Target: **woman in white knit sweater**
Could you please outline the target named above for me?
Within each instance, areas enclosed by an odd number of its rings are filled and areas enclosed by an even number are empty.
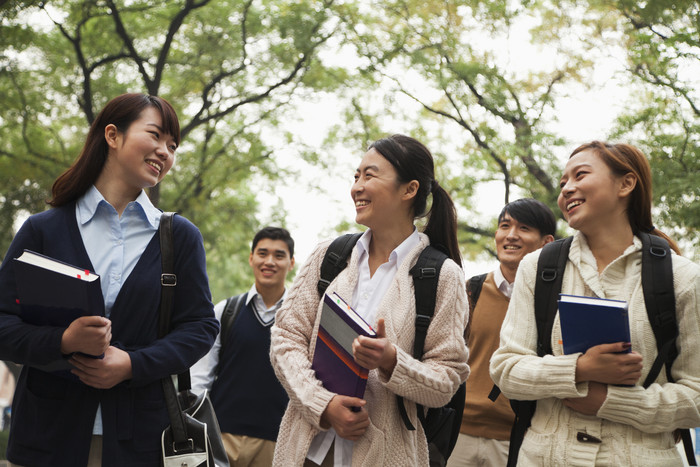
[[[327,293],[336,292],[350,303],[366,321],[376,326],[377,338],[360,337],[352,343],[356,363],[370,370],[364,400],[336,394],[325,389],[311,368],[321,311],[317,287],[320,265],[329,242],[321,243],[296,277],[271,331],[271,360],[277,375],[291,398],[279,431],[274,460],[275,466],[415,466],[428,465],[428,449],[424,433],[416,414],[416,403],[429,407],[441,406],[447,403],[468,374],[467,351],[463,337],[468,307],[456,236],[456,217],[453,203],[446,191],[434,180],[433,160],[428,148],[408,136],[394,135],[373,143],[358,167],[351,193],[356,210],[356,221],[369,228],[356,244],[347,266],[328,287]],[[415,325],[415,303],[413,283],[409,272],[421,251],[430,243],[444,245],[450,258],[443,264],[439,277],[434,317],[428,329],[422,361],[411,357]],[[408,432],[401,420],[396,401],[396,395],[404,397],[408,415],[417,430]],[[418,233],[413,223],[415,218],[424,215],[429,194],[433,201],[424,233]]]
[[[561,355],[559,318],[555,319],[551,340],[553,355],[537,357],[533,292],[539,251],[528,255],[520,264],[509,309],[501,330],[501,345],[491,359],[490,372],[494,381],[509,399],[537,400],[537,407],[519,453],[518,466],[674,466],[683,464],[674,439],[674,429],[700,426],[700,310],[698,302],[700,291],[700,267],[675,253],[672,259],[677,321],[680,332],[677,343],[679,354],[671,368],[674,383],[669,383],[663,370],[647,389],[641,385],[657,354],[655,338],[647,316],[641,283],[641,243],[637,232],[648,232],[665,238],[677,253],[678,249],[673,241],[653,227],[651,219],[651,179],[649,163],[639,150],[629,145],[592,142],[576,149],[570,157],[561,179],[558,204],[570,226],[576,230],[563,277],[562,293],[628,301],[632,353],[620,353],[631,345],[623,342],[595,346],[582,354]]]

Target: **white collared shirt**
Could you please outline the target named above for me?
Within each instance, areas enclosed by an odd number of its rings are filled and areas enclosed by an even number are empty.
[[[200,393],[205,390],[210,391],[216,376],[216,370],[218,365],[221,346],[221,337],[219,332],[212,347],[208,353],[190,368],[192,392]],[[246,305],[251,305],[256,316],[264,326],[271,326],[274,321],[275,314],[281,306],[287,294],[286,288],[283,295],[272,307],[267,308],[254,283],[249,290],[246,300]],[[216,319],[220,322],[227,300],[226,299],[217,303],[214,308],[215,315]]]
[[[358,281],[351,300],[351,305],[371,326],[375,327],[377,310],[384,296],[394,279],[398,268],[410,252],[414,248],[420,243],[420,238],[415,227],[413,233],[391,252],[388,261],[379,266],[373,275],[370,275],[369,262],[369,247],[371,239],[371,230],[367,230],[360,238],[355,247],[358,252]],[[337,436],[333,428],[320,432],[313,439],[307,454],[307,458],[320,465],[326,456],[335,439],[334,460],[334,467],[351,467],[352,458],[353,442]]]
[[[494,280],[499,290],[510,300],[513,290],[514,284],[507,281],[504,276],[499,265],[494,271]]]

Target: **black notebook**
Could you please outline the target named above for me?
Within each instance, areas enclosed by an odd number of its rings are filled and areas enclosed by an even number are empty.
[[[82,316],[95,315],[104,317],[104,305],[99,276],[95,273],[26,249],[21,256],[14,259],[17,295],[23,321],[34,325],[66,327],[74,320]],[[35,367],[45,371],[53,371],[70,370],[72,367],[65,358],[54,362]],[[65,372],[67,377],[74,378],[70,373]],[[87,355],[94,358],[103,357]]]
[[[23,254],[14,260],[17,293],[23,321],[38,325],[67,326],[78,317],[89,315],[104,316],[104,305],[99,276],[94,273],[25,249]]]

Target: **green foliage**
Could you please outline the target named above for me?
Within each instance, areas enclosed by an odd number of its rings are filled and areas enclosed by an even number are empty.
[[[301,87],[330,89],[337,70],[326,71],[317,56],[334,32],[332,2],[281,0],[162,1],[132,0],[79,1],[59,0],[50,2],[18,2],[3,11],[0,23],[0,92],[4,96],[0,116],[0,250],[4,251],[13,236],[16,219],[45,208],[43,201],[49,197],[52,182],[78,155],[89,124],[106,101],[123,92],[145,92],[167,98],[179,112],[183,139],[175,167],[161,185],[149,191],[154,203],[165,210],[174,210],[192,220],[203,231],[215,299],[230,295],[229,291],[250,285],[247,261],[250,240],[261,224],[275,217],[261,213],[256,191],[263,186],[272,186],[285,172],[279,169],[276,154],[282,142],[275,138],[281,115],[293,103]]]
[[[337,166],[339,154],[359,156],[368,143],[389,133],[404,132],[424,140],[436,156],[438,180],[453,193],[461,222],[459,236],[465,254],[474,258],[492,245],[494,213],[480,212],[486,187],[501,183],[502,203],[527,195],[545,201],[555,211],[561,160],[573,148],[556,127],[563,99],[572,94],[595,92],[594,73],[598,62],[622,50],[627,61],[627,75],[615,77],[631,95],[629,102],[615,102],[623,111],[607,138],[635,143],[649,155],[655,180],[655,213],[658,224],[696,252],[700,244],[698,79],[700,56],[700,10],[694,0],[531,0],[520,2],[500,0],[395,0],[347,2],[297,0],[99,1],[12,2],[0,12],[0,93],[4,101],[0,113],[0,250],[11,241],[15,220],[43,208],[53,180],[77,155],[88,124],[107,99],[126,91],[142,91],[167,97],[180,113],[184,139],[174,171],[150,195],[161,208],[180,212],[198,224],[205,238],[215,300],[247,287],[251,279],[247,262],[250,238],[262,224],[285,221],[279,205],[260,213],[260,191],[274,198],[274,185],[312,165],[328,171]],[[281,126],[284,121],[303,119],[300,103],[325,100],[338,104],[330,110],[344,117],[326,136],[319,149]],[[525,42],[536,55],[528,61],[519,60]],[[281,156],[291,154],[300,163],[280,164]]]
[[[603,3],[618,10],[621,15],[619,25],[627,44],[628,70],[633,79],[632,84],[638,91],[634,93],[635,102],[621,115],[613,133],[614,137],[628,140],[642,148],[649,157],[654,181],[655,221],[670,235],[681,242],[685,255],[696,259],[700,258],[700,89],[697,82],[700,69],[700,4],[691,0],[669,0],[641,3],[623,0]]]
[[[550,130],[557,89],[566,83],[580,79],[579,68],[589,66],[583,55],[563,54],[560,61],[547,69],[534,67],[528,74],[511,69],[502,54],[511,33],[522,20],[537,13],[534,2],[516,3],[500,1],[452,1],[446,2],[397,0],[377,3],[371,11],[359,11],[345,19],[349,39],[367,64],[357,76],[357,87],[369,88],[377,83],[392,92],[394,97],[384,97],[385,102],[408,101],[419,108],[420,112],[400,111],[401,106],[376,106],[375,93],[352,93],[346,116],[347,124],[332,135],[336,141],[360,140],[396,131],[395,122],[403,120],[401,129],[427,142],[438,157],[449,160],[442,165],[449,170],[439,170],[441,183],[450,188],[462,218],[460,241],[469,257],[483,252],[486,244],[492,242],[493,226],[477,220],[482,185],[498,180],[503,183],[504,203],[522,196],[535,196],[556,209],[558,163],[555,154],[564,142]]]

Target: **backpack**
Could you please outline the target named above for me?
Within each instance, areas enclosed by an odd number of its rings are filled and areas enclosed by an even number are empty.
[[[221,318],[220,342],[221,346],[219,352],[219,356],[223,355],[224,350],[229,335],[242,307],[246,301],[247,293],[245,293],[230,297],[226,301],[226,303]],[[218,373],[218,367],[217,369],[217,375]]]
[[[444,466],[452,451],[458,438],[466,395],[465,383],[462,383],[448,404],[438,408],[429,408],[425,414],[422,406],[417,405],[417,414],[425,432],[429,448],[430,466]],[[434,312],[439,274],[447,255],[434,247],[427,246],[421,253],[410,273],[413,277],[416,306],[415,335],[413,350],[413,357],[419,360],[422,356],[424,344],[428,328]],[[321,298],[331,282],[346,266],[353,248],[362,234],[356,233],[339,236],[331,243],[323,259],[317,288]],[[401,418],[408,430],[416,430],[407,415],[402,396],[396,396]]]
[[[483,273],[483,274],[472,276],[467,282],[467,291],[470,315],[465,333],[465,341],[468,339],[471,331],[471,323],[473,318],[473,314],[480,295],[481,290],[488,273]]]
[[[648,317],[655,336],[657,348],[657,356],[643,384],[645,388],[655,381],[661,369],[665,365],[668,382],[674,381],[671,375],[671,366],[678,354],[676,343],[678,332],[675,309],[671,251],[667,242],[660,237],[641,232],[638,235],[642,241],[642,285]],[[569,237],[551,242],[543,247],[538,262],[535,289],[535,311],[538,334],[537,353],[540,357],[552,353],[551,342],[551,334],[557,310],[557,301],[561,288],[563,275],[573,237]],[[509,400],[516,417],[511,433],[508,463],[508,467],[515,466],[522,442],[536,408],[536,401]],[[689,465],[696,465],[689,429],[680,429],[680,433]],[[489,398],[495,400],[500,391],[495,385]]]

